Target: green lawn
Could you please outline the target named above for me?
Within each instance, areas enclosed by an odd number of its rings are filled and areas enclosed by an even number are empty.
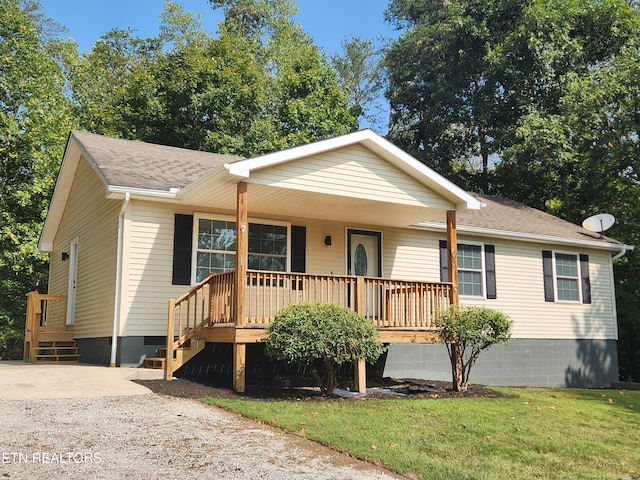
[[[204,399],[209,403],[305,436],[310,439],[413,478],[430,479],[442,478],[471,479],[612,479],[640,477],[640,391],[621,391],[558,389],[495,388],[513,397],[500,399],[376,400],[357,401],[275,402],[240,400]]]

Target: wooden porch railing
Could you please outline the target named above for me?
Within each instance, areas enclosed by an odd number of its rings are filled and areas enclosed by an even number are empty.
[[[171,378],[174,353],[189,341],[201,340],[205,336],[202,329],[207,327],[222,326],[246,328],[266,328],[274,319],[276,312],[287,305],[306,302],[316,302],[338,304],[360,313],[367,318],[380,330],[432,330],[436,328],[436,315],[452,304],[452,284],[447,282],[429,282],[407,281],[368,277],[320,275],[263,271],[248,271],[246,277],[245,319],[238,319],[234,307],[236,271],[221,274],[212,274],[178,299],[169,301],[166,359],[167,378]]]
[[[430,283],[414,281],[405,281],[371,277],[334,276],[256,271],[248,271],[247,275],[246,324],[268,324],[272,322],[277,311],[283,307],[293,303],[312,302],[331,303],[344,306],[360,313],[371,320],[377,328],[435,328],[436,314],[451,304],[451,284],[446,282]]]
[[[169,300],[166,357],[166,369],[171,365],[175,350],[193,338],[198,336],[198,331],[206,326],[218,323],[225,323],[232,322],[234,317],[232,299],[235,271],[220,274],[213,274],[202,281],[181,297],[175,300]]]
[[[221,274],[212,274],[179,299],[170,301],[168,336],[175,349],[186,341],[199,329],[218,324],[245,325],[252,327],[266,326],[273,321],[276,312],[289,304],[308,302],[317,302],[338,304],[359,312],[372,321],[377,328],[435,328],[436,314],[451,305],[451,284],[447,282],[430,282],[408,281],[369,277],[337,276],[259,271],[248,271],[245,305],[246,318],[239,322],[234,311],[234,293],[235,271]]]
[[[32,362],[31,353],[38,345],[42,333],[51,333],[66,332],[66,312],[67,300],[66,296],[41,294],[37,292],[31,292],[27,294],[27,311],[25,327],[25,336],[23,358],[25,362]]]

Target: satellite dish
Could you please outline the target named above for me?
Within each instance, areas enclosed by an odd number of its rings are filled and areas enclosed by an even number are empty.
[[[597,214],[587,218],[583,221],[582,226],[586,229],[590,231],[600,233],[602,238],[603,232],[610,228],[615,223],[615,219],[613,215],[605,213]]]

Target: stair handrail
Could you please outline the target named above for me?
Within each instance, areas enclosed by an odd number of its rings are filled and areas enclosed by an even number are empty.
[[[38,336],[40,323],[39,318],[41,314],[41,304],[38,291],[34,291],[27,293],[27,307],[25,327],[25,335],[23,355],[23,360],[26,362],[33,362],[32,354],[33,346],[38,344]]]
[[[173,375],[173,361],[174,351],[191,339],[197,337],[199,330],[210,323],[210,310],[209,305],[211,284],[213,279],[220,274],[212,273],[193,287],[187,292],[178,298],[169,300],[165,366],[165,377],[168,381]],[[176,320],[176,309],[179,313]],[[176,335],[176,326],[178,335]]]

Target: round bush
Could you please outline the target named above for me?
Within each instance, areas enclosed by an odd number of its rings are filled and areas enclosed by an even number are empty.
[[[270,358],[309,367],[324,395],[331,394],[335,388],[337,368],[342,364],[360,359],[372,363],[384,352],[383,344],[377,340],[377,332],[372,323],[352,310],[338,305],[319,303],[301,303],[288,305],[277,312],[274,321],[267,330],[268,334],[265,351]],[[323,362],[325,368],[322,376],[314,366],[319,360]]]

